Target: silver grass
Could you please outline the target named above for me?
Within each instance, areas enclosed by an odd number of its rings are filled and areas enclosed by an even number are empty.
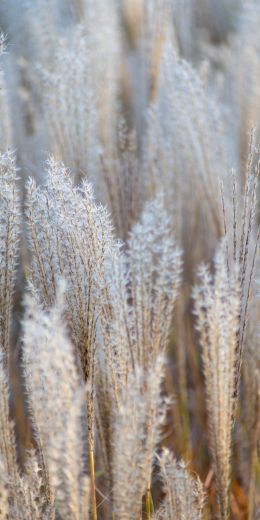
[[[24,518],[39,520],[43,518],[45,520],[54,520],[53,512],[51,508],[47,508],[42,497],[42,489],[43,481],[38,463],[32,452],[28,453],[27,468],[31,467],[31,471],[22,475],[21,469],[18,464],[15,432],[14,425],[9,416],[9,387],[3,354],[1,352],[0,369],[0,422],[0,438],[1,476],[1,509],[0,518],[15,518],[18,520],[24,520]],[[35,469],[32,482],[32,471],[33,465]],[[6,512],[8,516],[3,516]]]
[[[152,461],[160,436],[160,428],[164,414],[164,408],[160,392],[163,373],[163,361],[159,356],[155,361],[153,371],[146,373],[139,365],[129,375],[127,384],[121,395],[118,411],[116,415],[113,436],[113,506],[116,519],[133,520],[140,517],[142,508],[142,499],[147,489],[147,480],[150,488],[150,476]]]
[[[111,61],[107,59],[95,58],[97,52],[103,53],[106,39],[116,41],[116,34],[109,34],[117,29],[111,23],[111,8],[109,14],[109,22],[98,39],[92,32],[93,17],[96,9],[98,13],[102,6],[102,0],[98,8],[98,1],[87,7],[88,15],[84,24],[79,26],[71,37],[68,49],[62,45],[57,53],[54,70],[44,72],[46,91],[44,99],[44,109],[53,154],[71,168],[72,173],[77,180],[86,176],[94,185],[99,198],[109,207],[118,236],[125,240],[132,223],[139,210],[142,179],[138,174],[137,141],[134,132],[127,132],[114,99],[115,95],[112,91],[118,66],[114,65],[116,49],[112,50],[110,55]],[[108,15],[104,3],[101,21]],[[102,88],[107,74],[108,76],[108,88]],[[114,6],[112,10],[118,11]]]
[[[239,329],[240,288],[236,268],[230,273],[227,264],[225,247],[223,244],[216,254],[214,261],[214,277],[210,272],[209,267],[201,266],[198,273],[201,285],[195,288],[193,293],[195,312],[202,351],[203,368],[205,380],[209,433],[209,439],[218,494],[220,518],[225,519],[229,518],[229,492],[231,469],[232,440],[234,416],[234,395],[236,380],[236,356],[237,336]]]
[[[256,489],[257,459],[260,459],[258,451],[258,446],[260,442],[260,359],[259,336],[259,293],[255,293],[250,310],[250,314],[248,328],[245,345],[243,366],[242,373],[244,388],[243,402],[247,405],[242,408],[242,412],[244,417],[244,426],[246,430],[246,444],[245,448],[246,458],[246,462],[243,468],[243,477],[248,495],[248,512],[249,520],[254,519],[254,514],[257,510],[256,494]]]
[[[163,205],[163,196],[158,194],[154,201],[147,204],[138,223],[133,228],[128,239],[127,262],[129,270],[130,296],[132,301],[131,318],[132,316],[133,337],[135,344],[133,354],[139,364],[145,368],[161,352],[165,351],[175,303],[180,285],[180,278],[182,265],[181,254],[172,235],[172,231],[169,216]]]
[[[0,134],[1,150],[6,150],[12,147],[12,134],[10,120],[10,114],[8,97],[7,92],[7,86],[4,75],[0,69],[0,107],[1,113]]]
[[[166,0],[159,1],[157,0],[131,2],[128,0],[124,0],[123,5],[123,10],[124,20],[127,26],[130,46],[128,60],[131,74],[127,79],[133,95],[130,99],[135,125],[138,131],[142,131],[143,123],[142,118],[143,112],[147,107],[149,102],[156,95],[157,87],[157,78],[160,65],[163,42],[170,27],[173,29],[171,22],[173,18],[173,2]]]
[[[45,494],[43,491],[43,487],[45,483],[42,477],[42,468],[39,462],[37,454],[31,450],[27,455],[25,466],[25,472],[21,479],[21,493],[23,498],[24,508],[23,514],[31,520],[54,520],[55,516],[55,513],[53,505],[45,501]]]
[[[57,41],[57,37],[61,37],[62,32],[62,28],[60,24],[60,20],[62,5],[60,0],[36,0],[32,2],[25,2],[23,15],[25,23],[29,25],[27,38],[33,39],[35,53],[32,53],[32,49],[30,49],[34,59],[43,66],[47,67],[51,67],[53,62],[53,50]]]
[[[88,519],[88,484],[84,469],[83,458],[85,447],[82,434],[82,428],[86,420],[85,405],[85,388],[75,363],[75,353],[64,329],[63,320],[64,307],[60,293],[56,304],[48,313],[44,313],[32,299],[27,301],[27,314],[24,325],[24,362],[26,377],[28,398],[33,419],[37,429],[36,433],[39,440],[55,503],[58,512],[64,518],[70,517],[76,520]]]
[[[65,318],[69,328],[70,335],[76,347],[80,357],[82,370],[85,380],[88,384],[87,394],[88,422],[88,437],[90,452],[90,462],[92,470],[92,495],[93,507],[95,511],[94,486],[94,407],[95,373],[98,321],[102,306],[106,304],[105,257],[113,254],[114,249],[118,247],[114,241],[109,217],[105,208],[95,202],[92,188],[85,178],[80,187],[73,187],[72,179],[70,173],[60,164],[51,159],[49,163],[49,167],[46,186],[42,188],[36,188],[35,183],[31,180],[28,185],[28,197],[27,210],[30,244],[33,255],[30,282],[31,290],[46,309],[54,301],[58,282],[61,276],[67,280]],[[48,242],[48,249],[44,246]]]
[[[68,39],[62,38],[58,39],[58,45],[55,59],[53,61],[54,66],[50,67],[47,61],[44,68],[44,74],[47,79],[44,100],[44,108],[50,140],[51,151],[71,169],[78,178],[87,174],[95,182],[99,185],[98,179],[100,167],[100,156],[103,149],[105,156],[109,157],[112,151],[116,121],[117,107],[116,98],[119,87],[120,65],[120,31],[118,25],[118,9],[117,2],[100,0],[83,0],[82,5],[82,17],[81,24],[70,31]],[[95,25],[98,18],[102,31],[96,31]]]
[[[70,167],[76,178],[93,173],[93,169],[97,160],[95,156],[97,148],[100,144],[98,140],[98,127],[96,103],[93,78],[88,72],[91,65],[91,57],[87,39],[81,26],[71,38],[70,46],[66,50],[62,44],[56,56],[54,71],[44,71],[44,79],[46,87],[46,92],[44,100],[44,109],[51,146],[51,150],[55,157]]]
[[[13,508],[17,513],[19,519],[22,519],[20,509],[21,504],[19,499],[20,481],[20,476],[17,462],[16,445],[14,429],[14,426],[9,417],[9,391],[3,354],[1,352],[0,367],[0,419],[1,423],[0,434],[0,449],[1,461],[3,468],[3,476],[7,481],[6,483],[8,495],[8,500],[10,500]]]
[[[225,135],[220,111],[215,100],[206,90],[202,77],[188,62],[178,56],[169,36],[164,43],[157,94],[155,99],[148,109],[148,118],[145,161],[147,174],[148,190],[162,188],[165,195],[165,203],[170,211],[173,207],[177,237],[182,239],[183,247],[189,251],[189,244],[192,226],[204,232],[204,219],[207,218],[207,252],[215,247],[216,237],[220,237],[222,230],[222,217],[220,191],[220,181],[224,179],[228,166]],[[198,252],[195,246],[190,252],[190,257],[185,261],[191,271],[191,265],[202,260],[203,248],[201,243]],[[192,190],[193,196],[191,200],[190,194]]]
[[[98,176],[98,183],[94,180],[96,188],[110,209],[112,218],[117,235],[126,243],[128,234],[134,222],[138,219],[142,206],[142,198],[144,195],[143,179],[139,172],[142,167],[141,162],[138,157],[138,137],[135,130],[130,131],[124,118],[119,114],[118,116],[119,120],[115,134],[113,148],[110,155],[104,150],[100,152],[100,161],[102,174]]]
[[[133,365],[138,364],[144,368],[153,362],[153,358],[159,353],[165,352],[174,306],[180,285],[182,261],[180,251],[173,237],[168,212],[164,209],[162,196],[158,195],[152,202],[147,203],[142,214],[139,222],[134,225],[130,233],[125,254],[110,256],[107,262],[108,293],[110,298],[110,320],[111,342],[114,348],[122,348],[118,362],[123,362],[127,355]]]
[[[91,186],[85,180],[80,187],[74,188],[69,172],[60,164],[51,159],[48,164],[47,181],[44,187],[37,187],[31,179],[28,184],[28,195],[27,210],[30,246],[33,255],[30,276],[30,285],[40,302],[47,308],[54,302],[58,282],[61,276],[67,280],[66,299],[66,315],[72,338],[78,349],[81,359],[83,371],[86,381],[93,370],[96,332],[97,321],[100,307],[99,299],[104,288],[104,265],[105,257],[114,246],[111,225],[106,210],[95,202]]]
[[[107,298],[108,304],[103,307],[101,314],[101,323],[103,351],[103,355],[99,362],[100,366],[97,379],[97,399],[98,403],[97,418],[102,448],[106,463],[107,471],[111,466],[112,456],[111,441],[113,434],[113,426],[120,401],[120,394],[124,392],[130,372],[137,367],[152,374],[158,355],[165,354],[174,307],[180,283],[181,263],[181,255],[171,232],[170,222],[167,213],[163,207],[162,197],[158,196],[154,201],[147,204],[139,222],[133,228],[130,234],[125,254],[119,251],[112,256],[107,257],[106,265],[108,294]],[[152,465],[150,463],[146,479],[149,484]],[[150,452],[151,456],[153,449],[151,445]]]
[[[10,110],[8,96],[6,80],[4,72],[0,67],[0,109],[1,113],[0,132],[0,147],[2,152],[12,146],[12,134],[10,116]],[[7,37],[4,33],[0,33],[0,57],[6,53],[7,43]]]
[[[113,458],[112,454],[113,450],[112,440],[115,421],[115,414],[118,409],[121,395],[125,388],[127,381],[130,368],[130,355],[129,346],[131,331],[131,326],[128,321],[129,317],[129,309],[127,297],[127,288],[128,278],[125,271],[125,256],[119,249],[115,254],[106,259],[106,264],[105,269],[107,284],[107,289],[100,317],[100,346],[98,358],[98,366],[95,383],[96,391],[96,421],[100,444],[102,457],[108,481],[107,486],[109,494],[113,487],[113,473],[112,468]]]
[[[0,204],[1,208],[0,225],[0,320],[0,344],[6,354],[8,354],[8,350],[10,329],[10,323],[12,303],[15,275],[19,244],[20,205],[19,200],[17,184],[18,178],[14,154],[9,151],[2,153],[0,151]]]
[[[226,243],[227,261],[228,269],[232,271],[237,268],[238,281],[240,288],[239,329],[237,336],[236,357],[236,372],[235,397],[237,397],[239,390],[242,361],[248,326],[248,321],[250,314],[254,312],[252,297],[254,281],[258,258],[258,252],[260,232],[257,215],[258,207],[258,202],[257,193],[259,184],[260,168],[260,148],[256,146],[256,140],[254,128],[250,133],[249,146],[249,151],[244,176],[244,185],[242,189],[239,188],[239,184],[238,175],[235,171],[231,170],[232,186],[232,194],[231,201],[228,192],[224,192],[222,187],[223,218],[224,232]]]
[[[187,57],[191,55],[192,22],[193,16],[193,9],[190,0],[181,3],[177,0],[123,0],[122,5],[122,15],[124,26],[126,26],[128,42],[127,53],[124,57],[126,64],[124,69],[123,86],[125,86],[125,96],[131,108],[133,114],[134,126],[136,128],[142,142],[142,134],[144,123],[143,114],[150,102],[155,100],[158,89],[158,81],[164,45],[165,41],[170,34],[173,42],[174,48]]]
[[[249,519],[254,518],[254,515],[257,511],[256,494],[256,479],[258,463],[260,460],[260,453],[259,449],[260,445],[260,361],[259,338],[258,335],[257,342],[249,343],[251,338],[249,338],[244,361],[243,379],[245,386],[245,396],[246,408],[244,412],[245,414],[245,423],[247,432],[248,448],[247,454],[248,456],[247,462],[249,471],[245,473],[245,479],[248,478],[246,483],[248,492],[248,510]]]
[[[186,463],[183,460],[177,461],[172,453],[168,449],[164,448],[158,459],[160,467],[160,471],[165,497],[161,506],[157,514],[159,519],[166,520],[203,520],[205,511],[205,494],[202,483],[197,475],[192,473],[188,468]]]
[[[260,107],[260,98],[258,86],[260,75],[260,66],[259,59],[260,45],[258,35],[258,29],[260,21],[260,6],[258,2],[254,0],[244,0],[242,3],[242,8],[239,13],[236,33],[231,41],[231,47],[232,51],[229,55],[227,61],[227,67],[229,80],[233,83],[233,102],[232,111],[235,116],[238,146],[242,165],[248,149],[248,134],[252,127],[256,127],[259,125]],[[237,67],[237,60],[239,56],[240,68]],[[260,136],[258,127],[258,137]]]

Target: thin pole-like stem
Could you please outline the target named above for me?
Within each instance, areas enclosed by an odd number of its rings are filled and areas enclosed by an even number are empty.
[[[146,520],[150,520],[151,518],[151,491],[149,487],[146,492]]]
[[[95,479],[95,469],[94,452],[93,447],[91,442],[90,444],[90,470],[91,484],[92,504],[92,516],[93,520],[97,520],[97,513],[96,498]]]

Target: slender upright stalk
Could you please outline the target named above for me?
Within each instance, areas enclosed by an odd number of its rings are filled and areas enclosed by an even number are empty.
[[[97,520],[97,514],[96,499],[95,480],[95,470],[94,451],[93,446],[91,440],[92,439],[89,439],[90,451],[90,469],[91,485],[92,505],[92,516],[93,520]]]
[[[151,518],[151,492],[150,487],[148,487],[146,493],[146,520],[150,520]]]

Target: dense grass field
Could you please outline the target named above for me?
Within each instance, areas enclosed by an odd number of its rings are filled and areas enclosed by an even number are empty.
[[[260,60],[260,0],[0,0],[0,520],[260,520],[260,298],[259,294]]]

